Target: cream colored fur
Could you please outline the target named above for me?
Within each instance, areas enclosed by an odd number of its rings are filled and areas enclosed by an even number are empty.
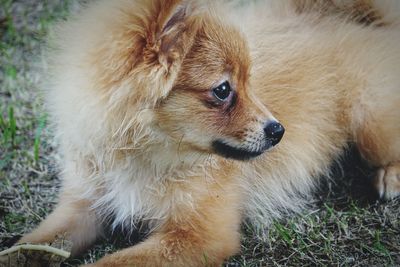
[[[258,1],[251,6],[229,3],[213,4],[211,9],[204,4],[190,3],[190,14],[207,13],[225,25],[235,25],[242,33],[250,51],[251,66],[248,92],[252,103],[245,109],[247,113],[253,112],[257,118],[246,126],[253,131],[260,129],[260,120],[277,118],[285,127],[286,132],[282,140],[275,148],[252,160],[243,162],[228,160],[213,154],[205,148],[214,132],[205,128],[203,134],[183,129],[182,140],[162,125],[162,101],[169,98],[181,70],[180,60],[172,61],[170,66],[168,59],[160,59],[160,66],[136,64],[132,58],[140,56],[135,49],[135,35],[130,42],[122,41],[127,33],[136,31],[142,21],[130,15],[147,12],[146,1],[119,0],[97,2],[56,29],[56,51],[53,55],[50,70],[51,82],[47,96],[49,111],[55,124],[57,138],[62,159],[63,197],[60,206],[86,201],[78,206],[95,214],[95,218],[84,215],[79,219],[85,224],[107,222],[133,229],[138,221],[146,221],[155,232],[171,217],[177,222],[187,212],[198,212],[198,196],[206,196],[221,184],[223,194],[229,199],[242,199],[233,207],[259,225],[266,226],[274,218],[302,208],[318,177],[328,173],[330,164],[339,158],[349,142],[358,143],[363,155],[373,164],[384,169],[400,160],[400,7],[397,1],[372,1],[382,16],[379,20],[386,25],[365,25],[356,21],[345,10],[347,1],[333,1],[338,5],[344,6],[343,10],[324,13],[317,9],[299,11],[292,1]],[[392,197],[399,192],[394,186],[386,189],[381,181],[380,192]],[[86,243],[90,243],[101,230],[99,226],[94,232],[88,232]],[[42,240],[35,232],[21,240],[35,242]],[[186,120],[189,129],[198,122],[196,113]],[[397,174],[385,177],[385,171],[379,179],[393,179]],[[235,249],[229,246],[227,254],[232,254]],[[314,1],[305,1],[305,5],[313,5]],[[150,241],[142,244],[139,248],[149,245]],[[224,190],[225,179],[230,181]],[[130,67],[129,75],[123,71]]]

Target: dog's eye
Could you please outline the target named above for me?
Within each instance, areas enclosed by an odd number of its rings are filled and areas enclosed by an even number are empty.
[[[217,87],[213,89],[213,93],[216,98],[221,101],[223,101],[227,99],[230,95],[231,93],[231,89],[230,85],[228,81],[225,81]]]

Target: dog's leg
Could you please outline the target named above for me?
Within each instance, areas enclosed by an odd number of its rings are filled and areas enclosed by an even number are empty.
[[[225,259],[238,251],[240,242],[239,228],[240,224],[240,208],[238,204],[238,199],[235,195],[239,195],[237,189],[228,188],[224,185],[218,190],[212,189],[204,191],[210,193],[194,196],[198,199],[191,208],[177,207],[178,212],[172,212],[166,222],[146,240],[142,243],[107,256],[90,266],[94,267],[127,266],[189,266],[193,267],[200,266],[220,266]]]
[[[393,95],[387,94],[386,99],[374,99],[370,105],[364,105],[363,118],[355,134],[357,143],[362,155],[370,162],[379,168],[377,175],[374,180],[374,184],[380,196],[384,198],[389,199],[400,195],[400,114],[399,110],[400,104],[398,93],[393,92]]]
[[[377,189],[380,196],[388,199],[393,198],[400,195],[400,162],[396,162],[382,168],[380,168],[375,179],[374,184]]]
[[[94,241],[101,230],[99,224],[96,220],[96,216],[89,209],[89,202],[82,200],[77,201],[64,194],[61,198],[59,203],[55,210],[31,233],[24,236],[17,243],[50,243],[59,238],[64,238],[73,242],[71,254],[76,255],[84,249]]]

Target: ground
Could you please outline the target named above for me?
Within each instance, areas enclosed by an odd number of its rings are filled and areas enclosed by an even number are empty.
[[[55,22],[63,19],[72,11],[78,9],[83,0],[0,0],[0,251],[12,245],[20,236],[34,228],[52,209],[56,202],[59,185],[57,163],[58,159],[52,139],[52,134],[43,105],[41,85],[45,77],[46,63],[42,60],[45,46],[45,40],[51,27]],[[282,220],[277,220],[269,229],[262,231],[244,223],[241,254],[228,260],[225,266],[400,266],[400,203],[399,199],[387,202],[375,201],[369,185],[373,172],[359,157],[355,152],[350,151],[344,158],[342,167],[333,166],[333,179],[326,180],[312,198],[309,208],[301,214]],[[79,259],[67,261],[64,266],[73,266],[90,262],[127,244],[136,237],[124,238],[115,234],[100,242]]]

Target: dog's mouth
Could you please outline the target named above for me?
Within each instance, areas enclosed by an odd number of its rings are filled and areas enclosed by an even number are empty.
[[[222,140],[216,140],[212,142],[212,146],[213,148],[215,153],[226,158],[245,161],[245,160],[249,160],[258,156],[262,154],[267,150],[272,147],[272,143],[268,142],[261,147],[256,150],[251,150],[243,148],[239,148],[228,144]]]

